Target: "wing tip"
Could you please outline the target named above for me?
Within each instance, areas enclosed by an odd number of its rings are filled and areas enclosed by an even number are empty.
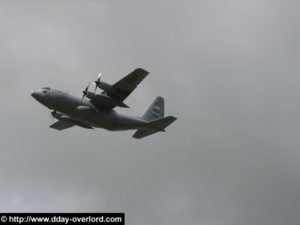
[[[136,70],[135,68],[135,72],[138,72],[144,74],[145,76],[149,74],[149,73],[151,73],[146,70],[140,67],[139,66]]]

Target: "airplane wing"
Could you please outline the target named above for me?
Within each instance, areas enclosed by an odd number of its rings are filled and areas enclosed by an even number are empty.
[[[74,121],[76,120],[72,121],[60,120],[50,126],[51,128],[59,130],[62,130],[70,128],[74,126],[77,126],[88,129],[93,129],[93,127],[91,127],[91,126],[79,121]]]
[[[73,127],[75,124],[72,123],[67,121],[60,120],[58,121],[50,126],[50,127],[54,129],[61,130],[67,129]]]
[[[139,68],[136,69],[125,77],[113,85],[113,86],[120,94],[119,100],[122,101],[124,101],[137,86],[149,73],[149,72],[143,69]]]

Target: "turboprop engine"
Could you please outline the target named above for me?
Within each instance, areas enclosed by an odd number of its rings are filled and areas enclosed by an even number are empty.
[[[100,72],[96,81],[94,81],[95,86],[95,90],[94,93],[96,92],[97,88],[99,88],[103,90],[106,94],[110,96],[114,96],[118,97],[119,94],[118,93],[116,89],[111,85],[102,81],[101,79],[102,75]]]
[[[107,103],[112,105],[121,107],[126,108],[130,108],[126,104],[120,101],[116,98],[113,98],[118,96],[118,94],[112,85],[102,82],[100,82],[101,74],[99,74],[98,79],[95,83],[96,84],[95,91],[93,92],[87,91],[89,90],[90,82],[88,85],[82,92],[83,92],[83,95],[82,100],[86,97],[91,100],[91,101],[100,105],[102,104],[100,103]],[[105,92],[100,94],[96,94],[96,90],[98,86],[99,87],[103,90],[105,90]]]

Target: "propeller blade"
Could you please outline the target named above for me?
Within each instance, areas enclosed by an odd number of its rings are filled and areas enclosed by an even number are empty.
[[[86,87],[84,91],[82,91],[83,93],[82,102],[84,98],[87,94],[88,90],[90,86],[90,81],[87,87]]]
[[[101,81],[102,73],[99,73],[97,79],[94,83],[95,84],[95,88],[94,93],[96,92],[97,88]]]
[[[95,86],[94,93],[96,92],[98,86],[96,82],[94,82]]]
[[[56,113],[56,110],[54,110],[53,112],[52,110],[50,117],[53,119]]]
[[[87,95],[88,89],[89,91],[90,83],[89,81],[88,85],[85,90],[85,95]]]
[[[99,73],[98,76],[98,81],[100,82],[102,74],[103,73]]]

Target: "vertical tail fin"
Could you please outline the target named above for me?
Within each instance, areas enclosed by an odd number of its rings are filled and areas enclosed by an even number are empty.
[[[147,121],[150,121],[158,119],[164,117],[164,100],[161,96],[156,97],[156,98],[151,105],[146,111],[141,118]]]

